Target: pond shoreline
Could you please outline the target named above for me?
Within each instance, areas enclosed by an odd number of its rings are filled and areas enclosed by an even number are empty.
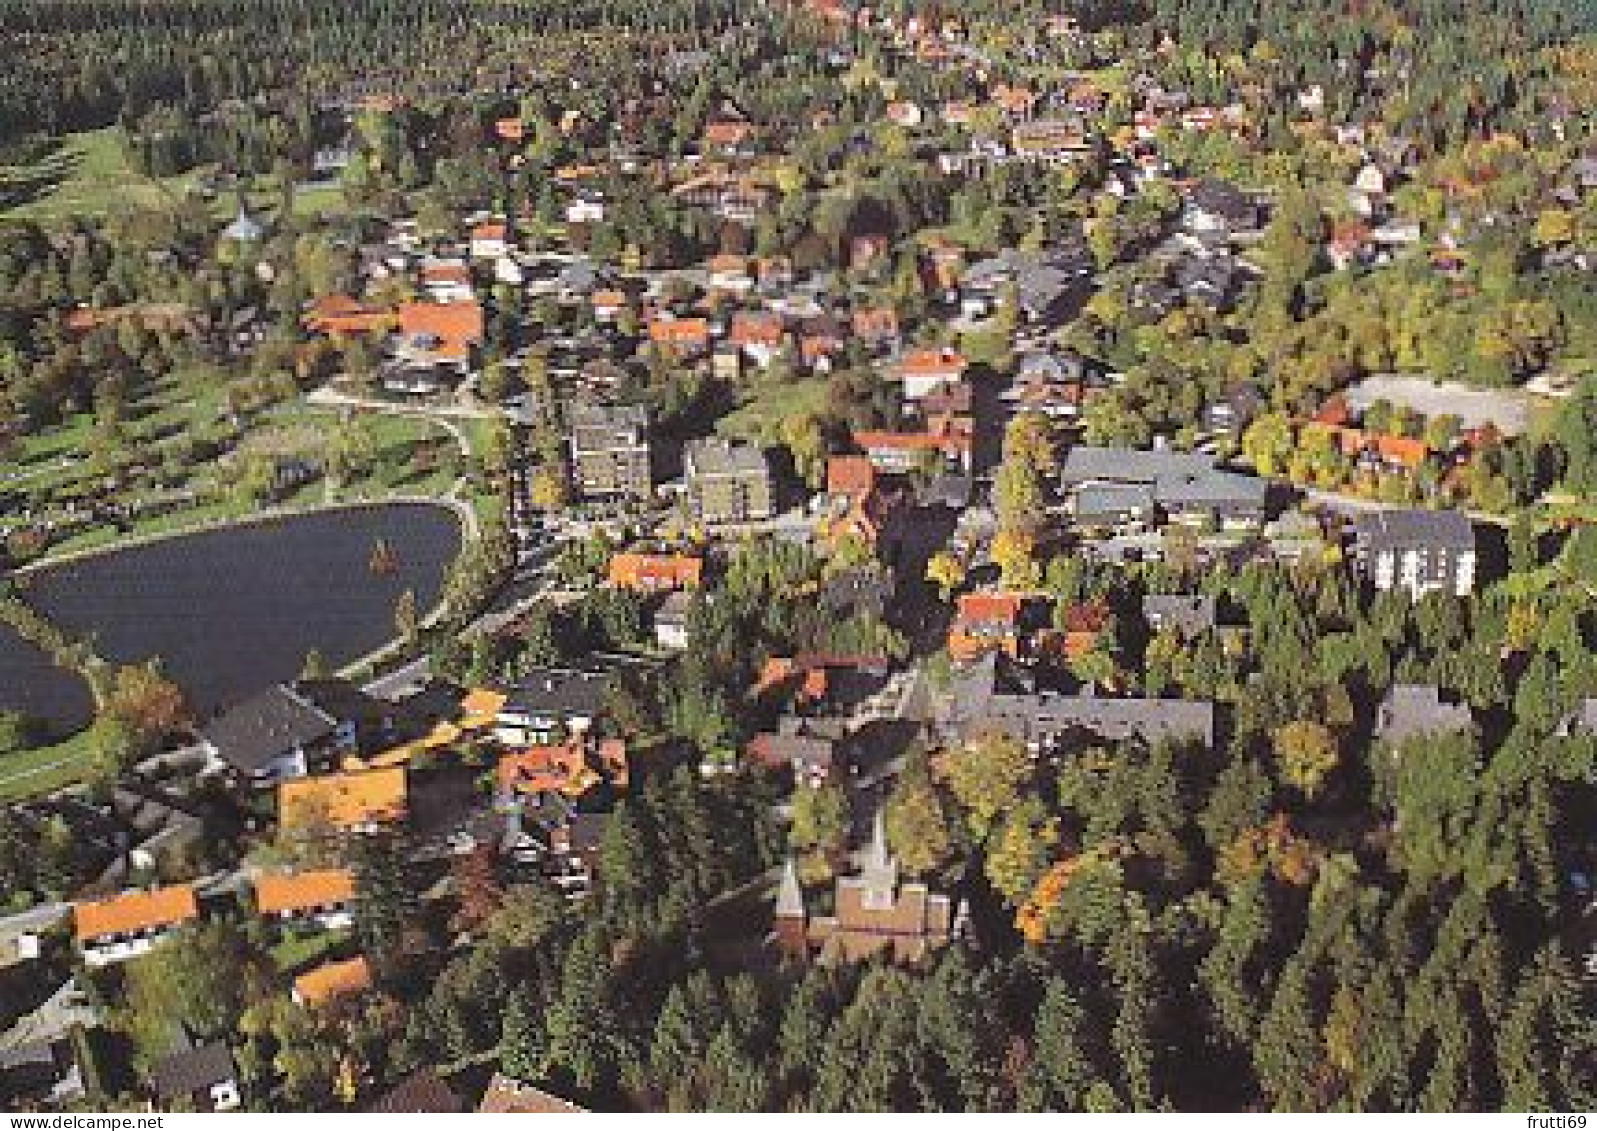
[[[237,520],[156,533],[41,560],[14,571],[15,597],[70,638],[94,641],[94,651],[112,664],[133,663],[158,655],[204,715],[280,679],[292,678],[311,649],[324,654],[332,667],[342,671],[394,647],[393,601],[405,591],[414,592],[422,624],[442,616],[446,578],[477,533],[474,512],[461,500],[419,496],[343,501],[319,506],[265,510]],[[368,565],[368,554],[377,542],[399,547],[398,565],[380,572]],[[62,679],[82,680],[79,671],[56,667]],[[77,729],[74,720],[51,719],[55,727]],[[28,687],[28,664],[23,662],[21,689]]]
[[[481,537],[476,514],[469,504],[453,496],[397,495],[365,500],[357,499],[300,506],[268,508],[251,515],[197,524],[122,538],[110,543],[45,556],[0,575],[9,578],[25,578],[52,568],[181,538],[256,526],[278,520],[342,511],[381,508],[388,506],[434,506],[452,511],[461,525],[462,548]]]

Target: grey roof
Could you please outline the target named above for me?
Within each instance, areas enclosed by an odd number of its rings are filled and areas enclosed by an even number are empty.
[[[1256,221],[1258,210],[1253,200],[1235,186],[1214,178],[1206,178],[1192,188],[1188,199],[1197,207],[1207,212],[1221,216],[1231,223],[1250,223]]]
[[[225,762],[243,772],[252,773],[286,752],[326,738],[334,732],[337,720],[286,685],[275,685],[230,709],[201,728],[201,735]]]
[[[1075,490],[1073,501],[1073,514],[1079,519],[1089,519],[1101,517],[1114,517],[1135,512],[1147,513],[1153,510],[1154,497],[1152,489],[1145,485],[1118,483],[1089,483]]]
[[[1458,511],[1387,510],[1358,515],[1354,521],[1355,535],[1361,545],[1371,552],[1413,548],[1472,550],[1475,545],[1474,531],[1467,517]]]
[[[785,862],[779,884],[774,913],[776,918],[802,918],[805,914],[804,898],[793,858],[789,857]]]
[[[1155,483],[1155,497],[1162,505],[1171,506],[1189,505],[1263,507],[1266,496],[1268,483],[1257,477],[1222,471],[1210,471],[1194,478],[1162,478]]]
[[[560,668],[539,668],[527,673],[508,692],[502,711],[535,715],[590,716],[598,712],[610,681],[608,675]]]
[[[1194,477],[1211,473],[1213,469],[1213,457],[1197,453],[1076,445],[1069,449],[1061,473],[1062,482],[1068,486],[1095,480],[1153,485],[1158,480]]]
[[[208,1091],[211,1087],[235,1079],[236,1068],[231,1051],[225,1043],[216,1042],[202,1046],[184,1049],[168,1054],[151,1067],[149,1075],[152,1090],[161,1099],[172,1099]]]
[[[1391,743],[1422,735],[1444,735],[1464,732],[1472,726],[1473,718],[1467,705],[1444,702],[1439,688],[1433,685],[1398,684],[1393,686],[1380,706],[1375,730],[1378,737]]]
[[[576,452],[591,451],[607,451],[619,448],[637,448],[645,445],[647,440],[648,417],[645,408],[635,405],[607,405],[583,404],[572,408],[570,416],[572,444]]]
[[[694,599],[694,595],[684,590],[677,590],[667,595],[654,614],[653,620],[655,624],[686,624]]]
[[[1060,474],[1063,486],[1076,489],[1077,512],[1100,513],[1100,509],[1136,505],[1136,497],[1122,490],[1127,484],[1148,489],[1154,502],[1169,508],[1201,507],[1258,509],[1264,506],[1268,484],[1261,478],[1216,469],[1212,456],[1189,452],[1097,447],[1079,444],[1069,450]]]
[[[733,442],[723,437],[707,437],[689,442],[684,449],[684,465],[689,478],[704,476],[767,474],[769,469],[763,450],[753,445]]]
[[[1214,706],[1209,701],[1141,698],[1109,698],[1086,695],[1067,695],[1050,692],[1019,694],[996,690],[996,657],[989,655],[954,684],[944,708],[943,725],[961,735],[993,728],[1040,747],[1048,745],[1074,730],[1084,730],[1110,740],[1138,739],[1147,742],[1196,738],[1211,746],[1214,740]]]
[[[818,597],[821,606],[832,613],[862,608],[879,613],[891,598],[896,588],[893,572],[881,566],[867,565],[842,571],[829,577],[824,581]]]

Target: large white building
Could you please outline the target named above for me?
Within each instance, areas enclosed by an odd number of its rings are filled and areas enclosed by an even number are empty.
[[[1402,590],[1417,600],[1432,592],[1446,592],[1461,596],[1469,594],[1474,588],[1477,559],[1474,530],[1466,516],[1456,511],[1399,510],[1377,512],[1358,516],[1354,525],[1354,555],[1357,566],[1378,591]]]

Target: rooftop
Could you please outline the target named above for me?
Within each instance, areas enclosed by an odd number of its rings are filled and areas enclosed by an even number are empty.
[[[142,891],[129,891],[106,899],[79,903],[74,906],[76,938],[81,942],[105,936],[178,925],[198,918],[200,911],[191,885],[183,884]]]

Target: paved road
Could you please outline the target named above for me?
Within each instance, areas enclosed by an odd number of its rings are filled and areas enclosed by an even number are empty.
[[[1307,500],[1346,513],[1371,513],[1413,509],[1405,504],[1395,504],[1311,488],[1299,488]],[[1464,510],[1464,514],[1474,522],[1506,527],[1510,523],[1506,517],[1485,512]]]

